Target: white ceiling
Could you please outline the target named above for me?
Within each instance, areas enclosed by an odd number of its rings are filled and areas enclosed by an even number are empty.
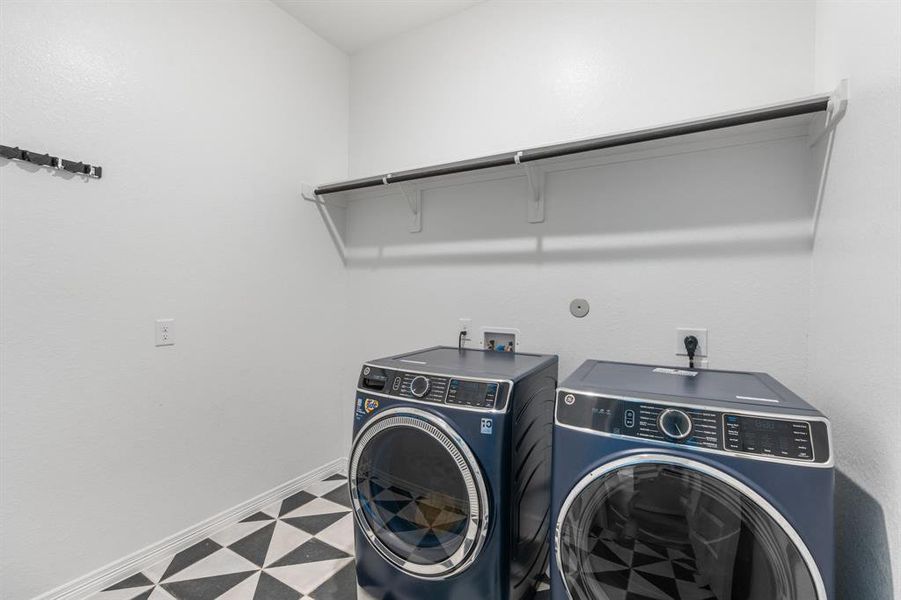
[[[322,37],[349,54],[367,46],[443,18],[477,4],[481,0],[272,0]]]

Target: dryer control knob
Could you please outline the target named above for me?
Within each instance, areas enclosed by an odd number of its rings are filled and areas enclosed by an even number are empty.
[[[675,440],[683,440],[689,437],[691,434],[693,426],[691,419],[686,413],[680,410],[668,409],[661,412],[658,418],[658,428],[668,437]]]
[[[420,375],[415,377],[410,384],[410,390],[413,395],[418,398],[421,398],[427,394],[430,388],[430,383],[428,378]]]

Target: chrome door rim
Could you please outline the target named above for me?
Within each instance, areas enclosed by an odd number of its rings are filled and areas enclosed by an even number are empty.
[[[466,443],[445,421],[426,411],[414,408],[394,408],[385,411],[366,424],[358,433],[352,446],[348,477],[351,499],[357,524],[375,550],[395,566],[407,573],[426,578],[437,578],[459,573],[471,566],[479,554],[487,536],[489,519],[487,490],[484,479],[473,454]],[[383,431],[397,427],[411,427],[430,435],[445,448],[457,464],[466,486],[470,509],[463,541],[453,555],[439,563],[429,564],[414,563],[396,554],[378,538],[362,511],[356,480],[359,462],[363,451],[374,436]]]
[[[584,477],[573,487],[562,506],[555,526],[554,549],[556,556],[556,566],[568,598],[572,600],[573,596],[565,577],[562,563],[561,540],[563,524],[574,501],[588,485],[600,477],[625,467],[643,464],[665,464],[683,467],[708,475],[730,486],[751,500],[767,513],[781,528],[793,543],[803,559],[814,582],[817,594],[816,600],[827,600],[825,586],[822,576],[810,551],[797,532],[779,511],[763,497],[743,482],[717,468],[697,461],[676,456],[660,454],[639,454],[609,462],[594,470]]]

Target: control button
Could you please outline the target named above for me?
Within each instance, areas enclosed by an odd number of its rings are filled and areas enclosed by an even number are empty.
[[[427,394],[430,387],[430,383],[428,378],[420,375],[413,378],[410,384],[410,390],[413,395],[418,398],[421,398]]]
[[[624,419],[624,424],[626,428],[633,428],[635,423],[635,411],[631,409],[625,410]]]
[[[572,406],[575,402],[575,396],[572,394],[567,394],[564,398],[564,404]]]
[[[371,368],[367,366],[363,369],[363,375],[369,375],[371,371]]]
[[[400,387],[402,379],[399,376],[395,378],[393,382],[392,388],[394,391],[398,391]]]
[[[683,440],[689,437],[692,431],[692,422],[689,416],[683,411],[672,409],[667,409],[662,412],[658,418],[658,428],[667,436],[675,440]]]

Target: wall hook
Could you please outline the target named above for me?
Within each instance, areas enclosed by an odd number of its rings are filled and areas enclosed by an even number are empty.
[[[23,150],[18,147],[12,147],[0,145],[0,156],[7,159],[13,160],[17,160],[45,167],[48,167],[94,178],[101,178],[102,174],[102,167],[95,165],[91,165],[80,162],[71,161],[47,154],[43,154],[36,152],[27,150]]]
[[[58,158],[50,156],[49,154],[41,154],[30,151],[23,151],[24,160],[37,165],[58,168]]]
[[[0,156],[7,159],[14,160],[27,160],[23,155],[23,151],[18,147],[12,147],[4,146],[0,145]]]
[[[81,162],[70,161],[60,158],[61,168],[69,172],[85,175],[91,175],[92,166]]]

